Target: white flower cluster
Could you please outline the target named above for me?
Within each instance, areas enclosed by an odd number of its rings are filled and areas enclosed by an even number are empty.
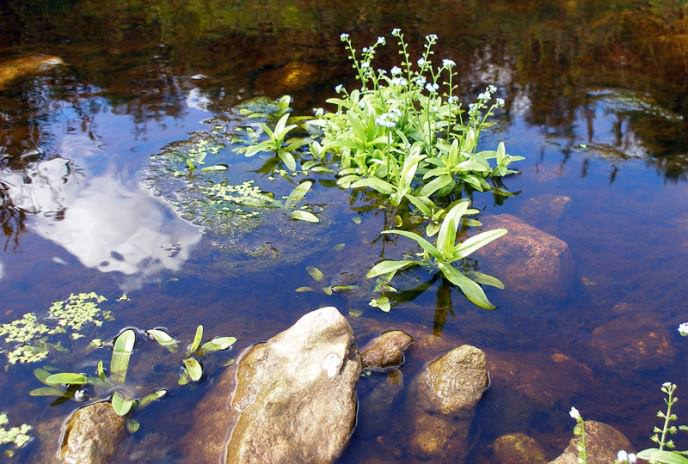
[[[575,407],[571,407],[570,411],[569,412],[570,417],[577,421],[582,419],[582,417],[579,411]]]
[[[442,62],[442,66],[445,68],[450,69],[457,65],[456,64],[453,60],[447,59],[443,59]]]
[[[617,463],[624,464],[634,464],[637,462],[637,458],[635,454],[633,453],[629,453],[624,450],[620,450],[617,454]]]
[[[396,77],[392,79],[391,79],[390,83],[393,85],[395,85],[402,86],[402,87],[407,85],[407,81],[405,78],[401,77]]]
[[[340,39],[342,42],[350,40],[349,39],[349,34],[347,33],[343,33],[340,35]]]
[[[401,30],[398,28],[394,28],[391,33],[391,35],[397,37],[401,35]]]
[[[391,108],[388,112],[384,113],[376,118],[376,124],[384,127],[391,128],[395,127],[401,115],[401,111],[395,108]]]
[[[439,88],[438,84],[434,83],[427,83],[425,86],[425,88],[429,93],[434,94],[436,93]]]
[[[681,336],[688,336],[688,322],[683,322],[685,323],[681,323],[678,328],[678,331]]]
[[[398,66],[394,66],[390,71],[391,74],[394,75],[399,75],[403,72],[402,71]]]

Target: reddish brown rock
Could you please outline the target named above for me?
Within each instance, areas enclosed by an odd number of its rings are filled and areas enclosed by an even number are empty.
[[[540,194],[529,199],[521,206],[520,210],[521,216],[525,218],[530,224],[536,224],[541,227],[547,228],[553,226],[561,217],[571,201],[571,197],[563,195],[547,194]]]
[[[593,421],[585,421],[587,464],[606,464],[615,463],[618,450],[631,450],[631,445],[628,439],[620,432],[614,428],[604,423]],[[578,464],[577,449],[577,445],[579,438],[574,437],[561,455],[548,464]]]
[[[532,226],[511,215],[503,214],[490,216],[483,221],[488,229],[499,228],[507,228],[508,234],[487,247],[478,251],[478,255],[484,258],[492,273],[504,281],[507,292],[521,299],[536,297],[544,299],[555,299],[564,297],[573,277],[574,265],[568,245],[558,238]]]
[[[361,359],[363,368],[383,369],[383,368],[399,366],[403,363],[405,350],[413,343],[414,339],[410,335],[403,331],[397,330],[393,330],[384,333],[370,341],[365,347],[361,349]]]
[[[492,462],[503,464],[545,464],[547,461],[544,450],[536,440],[522,433],[516,433],[499,436],[491,445],[493,459]]]
[[[659,324],[652,314],[644,312],[634,312],[626,313],[622,312],[621,316],[598,327],[593,332],[589,346],[607,368],[629,371],[648,369],[653,369],[671,363],[676,353],[671,341],[671,336],[665,327]],[[620,311],[625,310],[626,306],[614,306]]]

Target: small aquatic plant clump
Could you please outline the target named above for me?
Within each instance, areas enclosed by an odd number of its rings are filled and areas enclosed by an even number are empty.
[[[33,438],[28,434],[32,429],[31,425],[25,424],[18,426],[7,428],[6,427],[9,423],[9,419],[6,412],[0,412],[0,447],[9,445],[16,448],[20,448],[28,443]],[[10,456],[14,453],[11,450],[5,453]]]
[[[33,312],[26,313],[16,320],[0,325],[0,337],[2,341],[0,352],[6,354],[8,366],[20,363],[33,363],[45,360],[51,350],[64,350],[60,342],[53,340],[53,336],[70,333],[72,340],[85,336],[80,332],[88,324],[92,324],[96,327],[100,327],[104,321],[114,320],[111,312],[99,306],[108,299],[91,291],[90,293],[71,294],[67,299],[53,302],[48,312],[47,317],[41,320],[37,314]]]

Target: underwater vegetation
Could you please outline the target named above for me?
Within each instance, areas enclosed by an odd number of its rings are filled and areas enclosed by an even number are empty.
[[[0,350],[7,358],[6,368],[16,363],[33,363],[45,360],[51,350],[61,351],[65,349],[59,341],[60,336],[69,336],[73,341],[86,336],[81,332],[89,325],[100,327],[106,321],[110,321],[114,319],[111,311],[102,309],[100,305],[107,301],[105,297],[94,292],[71,294],[66,300],[59,300],[54,302],[49,309],[47,316],[41,317],[33,312],[26,313],[18,319],[0,325],[0,337],[3,342],[0,346]]]
[[[32,438],[29,433],[33,428],[27,424],[22,424],[19,426],[14,426],[7,428],[9,424],[9,419],[6,412],[0,412],[0,449],[6,448],[3,453],[8,457],[12,457],[15,451],[11,448],[20,448],[27,444]]]

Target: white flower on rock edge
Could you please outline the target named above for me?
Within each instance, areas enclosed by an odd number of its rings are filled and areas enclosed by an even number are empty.
[[[634,464],[637,462],[637,458],[635,454],[633,453],[628,453],[624,450],[620,450],[617,454],[617,461],[618,463],[627,464]]]
[[[569,412],[570,417],[578,421],[582,419],[580,412],[574,407],[571,407],[570,411]]]
[[[683,322],[685,323],[681,323],[678,328],[678,331],[681,336],[688,336],[688,322]]]

